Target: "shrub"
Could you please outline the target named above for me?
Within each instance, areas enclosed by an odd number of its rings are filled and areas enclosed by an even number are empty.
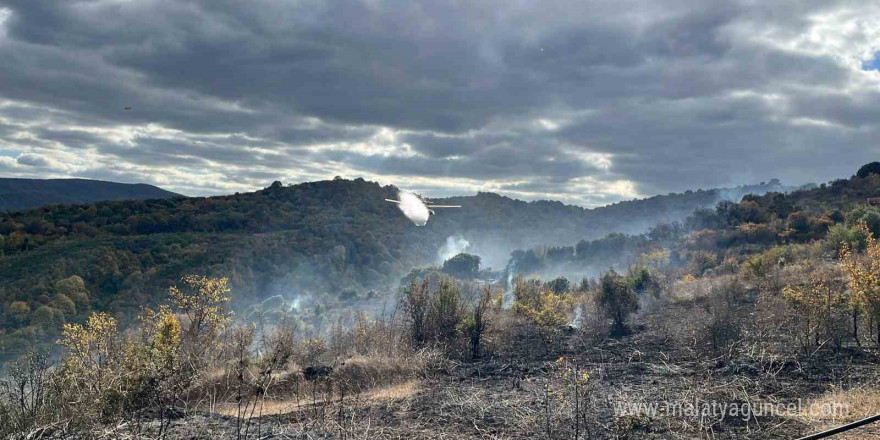
[[[425,344],[427,337],[426,333],[427,327],[427,322],[430,304],[430,294],[427,278],[418,283],[414,277],[411,277],[409,283],[401,289],[401,293],[400,304],[408,323],[413,344],[417,348],[421,347]]]
[[[859,229],[867,236],[866,243],[866,255],[862,259],[846,245],[841,254],[841,260],[845,271],[848,276],[848,285],[852,293],[853,305],[868,312],[877,326],[877,340],[880,345],[880,241],[868,233],[868,227],[866,222],[859,223]]]
[[[628,271],[626,278],[627,285],[638,294],[641,295],[648,293],[655,297],[659,296],[663,287],[661,281],[662,275],[643,266],[631,266]]]
[[[438,281],[436,289],[430,292],[430,306],[427,318],[428,326],[428,332],[433,343],[448,346],[454,344],[459,326],[465,311],[466,304],[462,296],[462,291],[451,278],[443,277]]]
[[[782,293],[784,298],[792,304],[791,310],[793,315],[795,326],[799,334],[799,342],[805,353],[809,354],[812,346],[821,346],[822,338],[831,341],[838,350],[842,347],[843,340],[846,333],[846,324],[850,309],[850,300],[844,286],[840,283],[836,271],[825,270],[809,267],[809,279],[804,285],[789,285],[783,288]]]
[[[717,264],[717,255],[713,252],[702,250],[698,250],[691,253],[687,265],[687,271],[696,276],[701,276],[708,270],[714,268]]]
[[[55,392],[50,376],[50,363],[48,355],[35,352],[29,352],[10,364],[7,369],[7,375],[0,382],[0,436],[7,438],[24,438],[33,428],[49,422],[53,419],[52,411],[58,403]]]
[[[628,329],[626,325],[628,317],[639,309],[639,299],[637,294],[627,283],[625,279],[613,270],[611,270],[602,275],[598,302],[606,317],[613,320],[612,334],[619,335],[628,334]]]
[[[491,288],[487,286],[486,288],[482,290],[471,310],[472,313],[464,318],[461,325],[464,331],[469,337],[471,356],[472,360],[480,358],[483,338],[489,324],[487,317],[487,311],[491,306],[493,297]]]
[[[876,237],[880,236],[880,212],[877,208],[866,206],[860,206],[848,212],[845,217],[845,224],[852,228],[859,228],[860,224],[864,223],[869,231]]]
[[[744,288],[735,276],[727,276],[713,282],[703,303],[703,307],[709,318],[705,325],[704,334],[709,338],[713,350],[717,351],[728,347],[739,340],[741,328],[741,321],[739,300],[742,295]]]

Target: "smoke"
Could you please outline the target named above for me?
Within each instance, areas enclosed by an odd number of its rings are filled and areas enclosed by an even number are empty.
[[[506,270],[507,274],[505,289],[502,300],[502,307],[507,310],[512,305],[514,298],[514,283],[515,263],[512,259]]]
[[[428,209],[418,196],[410,192],[400,191],[398,195],[399,202],[398,207],[405,216],[409,219],[417,226],[423,226],[427,223],[429,216],[429,211]]]
[[[288,310],[288,312],[292,312],[296,310],[299,310],[300,306],[300,297],[296,296],[290,303]]]
[[[454,256],[464,252],[470,247],[470,242],[460,235],[456,235],[447,237],[445,244],[440,247],[438,251],[438,256],[441,262],[448,260]]]
[[[582,313],[583,304],[580,304],[575,307],[574,312],[574,316],[571,321],[570,326],[576,328],[581,328],[583,312]]]

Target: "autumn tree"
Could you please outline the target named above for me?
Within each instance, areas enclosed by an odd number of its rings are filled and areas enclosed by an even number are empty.
[[[850,245],[844,245],[841,255],[841,261],[848,278],[848,284],[852,293],[851,298],[853,306],[866,311],[877,326],[877,340],[880,345],[880,243],[869,231],[866,222],[861,222],[858,227],[866,237],[866,249],[864,255],[859,255],[851,249]]]
[[[791,310],[799,336],[800,343],[805,352],[809,353],[812,346],[822,346],[822,339],[831,341],[838,351],[842,346],[846,317],[850,310],[850,299],[843,285],[838,284],[834,271],[823,271],[819,269],[812,269],[810,273],[810,277],[805,285],[793,285],[785,286],[782,291],[783,296],[792,306]]]
[[[226,309],[226,305],[231,299],[228,295],[229,291],[227,278],[211,278],[203,276],[190,275],[182,278],[182,288],[173,285],[168,291],[173,301],[173,305],[185,315],[187,319],[181,334],[182,355],[193,370],[198,372],[205,359],[205,355],[213,346],[214,340],[219,332],[223,330],[231,315]]]

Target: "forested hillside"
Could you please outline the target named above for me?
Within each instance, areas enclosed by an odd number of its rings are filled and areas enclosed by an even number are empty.
[[[0,428],[0,433],[23,433],[57,425],[70,432],[128,432],[184,439],[198,432],[229,434],[264,424],[347,435],[391,424],[408,438],[429,430],[475,437],[491,429],[532,438],[538,423],[545,428],[542,438],[583,438],[582,431],[595,432],[595,438],[624,438],[634,431],[696,438],[717,431],[719,438],[795,438],[876,413],[878,348],[880,344],[880,242],[880,210],[868,200],[880,192],[880,173],[861,175],[789,194],[773,193],[695,210],[685,220],[659,224],[642,235],[615,234],[569,246],[546,246],[513,252],[504,283],[488,282],[477,255],[459,253],[439,266],[415,268],[394,297],[393,313],[372,313],[383,298],[345,290],[332,297],[331,283],[366,283],[357,268],[415,264],[418,254],[428,260],[446,231],[412,226],[390,206],[360,194],[391,195],[396,189],[362,181],[317,182],[288,188],[277,185],[255,194],[188,201],[182,205],[151,202],[152,210],[112,204],[100,208],[102,223],[81,213],[63,218],[90,226],[68,236],[53,236],[4,258],[4,279],[34,279],[30,267],[57,278],[28,290],[7,290],[3,340],[7,359],[30,343],[61,358],[58,368],[49,367],[46,355],[34,351],[9,364],[14,383],[49,384],[32,410],[17,387],[0,388],[0,411],[16,422]],[[750,412],[746,418],[713,415],[709,425],[701,425],[706,413],[652,414],[634,422],[626,404],[738,399],[751,407],[765,401],[788,402],[796,398],[813,407],[835,398],[849,406],[826,416],[786,420],[773,413]],[[150,226],[174,231],[182,218],[194,219],[196,232],[133,232],[113,215],[152,212],[165,205]],[[247,207],[270,206],[258,222],[223,223],[229,212],[245,213]],[[526,204],[484,194],[501,213],[509,203],[550,223],[551,217],[530,210],[545,203]],[[227,302],[263,296],[274,287],[279,293],[245,309],[230,307]],[[162,296],[161,307],[141,310],[136,321],[124,313]],[[317,290],[310,306],[299,300],[304,285]],[[174,274],[205,269],[213,276],[187,275],[173,281]],[[173,286],[162,295],[154,288],[170,278]],[[65,270],[93,269],[85,280]],[[55,340],[50,342],[62,322],[71,320]],[[558,212],[587,212],[560,206]],[[172,409],[182,415],[164,421]],[[240,285],[231,290],[226,275]],[[487,416],[474,419],[475,407]]]
[[[459,210],[443,210],[424,227],[415,227],[384,199],[397,197],[397,188],[365,181],[340,179],[287,186],[277,183],[257,192],[205,198],[182,198],[51,206],[0,214],[0,302],[2,306],[0,352],[53,338],[64,321],[80,320],[92,310],[109,310],[121,317],[133,316],[141,305],[149,304],[184,274],[193,273],[229,277],[239,307],[277,294],[289,300],[307,298],[316,301],[370,290],[389,291],[415,266],[439,262],[438,249],[452,235],[469,241],[468,251],[483,256],[484,265],[504,266],[513,250],[544,244],[556,245],[603,236],[611,232],[641,232],[644,224],[680,219],[697,207],[714,205],[722,197],[781,188],[776,181],[768,185],[693,192],[620,203],[599,209],[586,209],[550,201],[525,202],[489,193],[439,200],[464,206]]]
[[[13,211],[49,205],[79,203],[88,203],[102,201],[139,200],[180,197],[180,195],[148,184],[129,184],[83,179],[32,179],[0,178],[0,211],[6,210]]]
[[[722,201],[712,209],[698,208],[683,220],[658,224],[641,234],[614,233],[596,240],[582,240],[565,246],[540,246],[514,251],[506,269],[510,277],[516,274],[545,276],[597,276],[611,267],[622,271],[632,265],[650,265],[644,258],[662,258],[667,265],[684,266],[694,276],[701,276],[707,272],[731,270],[761,250],[775,246],[787,246],[813,243],[823,239],[812,251],[823,258],[834,259],[844,243],[859,239],[857,225],[864,220],[875,234],[880,232],[880,209],[867,203],[867,199],[880,196],[880,174],[871,174],[800,189],[787,193],[770,193],[763,195],[747,195],[740,202]]]

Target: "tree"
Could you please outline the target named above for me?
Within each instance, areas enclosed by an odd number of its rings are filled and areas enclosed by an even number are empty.
[[[850,227],[858,227],[863,221],[867,227],[873,234],[876,237],[880,236],[880,212],[877,208],[865,206],[859,206],[845,214],[845,224]]]
[[[860,222],[859,227],[863,234],[867,237],[866,254],[864,259],[852,251],[849,245],[845,244],[841,253],[841,261],[848,276],[848,284],[852,292],[852,297],[853,306],[857,309],[863,309],[867,311],[877,325],[877,340],[880,345],[880,243],[869,231],[866,222]],[[854,323],[854,330],[858,327]],[[856,316],[854,313],[854,322]]]
[[[868,176],[872,174],[880,174],[880,162],[874,161],[876,162],[871,162],[860,167],[856,174],[857,177],[863,178]]]
[[[182,278],[183,289],[173,286],[169,290],[175,307],[185,314],[188,319],[187,327],[181,332],[181,343],[184,356],[190,367],[196,371],[200,371],[200,367],[204,364],[206,355],[212,347],[218,333],[223,330],[231,315],[226,309],[226,305],[231,299],[228,295],[230,290],[227,286],[228,278],[210,278],[203,276],[189,275]]]
[[[835,281],[835,273],[812,269],[810,273],[810,278],[805,286],[793,285],[784,287],[782,291],[783,297],[792,304],[792,312],[796,321],[795,323],[800,332],[801,345],[805,352],[809,353],[812,346],[817,346],[821,344],[820,337],[823,336],[832,342],[837,350],[842,347],[846,318],[849,311],[850,299],[844,287]]]
[[[640,296],[648,292],[649,292],[656,297],[660,294],[661,288],[658,276],[648,268],[643,266],[631,266],[628,271],[626,278],[627,285]]]
[[[456,278],[463,279],[472,279],[477,277],[479,272],[481,260],[479,256],[465,253],[461,253],[449,259],[444,262],[441,269],[444,272]]]
[[[488,286],[482,290],[479,297],[473,307],[471,319],[467,323],[466,327],[470,337],[472,359],[478,359],[481,354],[481,350],[482,340],[488,325],[488,321],[486,317],[486,313],[490,306],[492,297],[492,289]]]
[[[410,332],[413,344],[415,347],[419,348],[423,346],[426,340],[426,327],[430,304],[429,288],[427,278],[418,283],[415,277],[411,277],[408,284],[401,289],[401,307],[410,326]]]
[[[23,326],[27,324],[31,312],[30,307],[28,304],[22,301],[13,301],[8,307],[6,314],[16,326]]]
[[[639,299],[637,293],[631,288],[623,277],[613,270],[610,270],[602,276],[598,302],[606,317],[613,320],[612,334],[617,335],[623,335],[628,333],[626,322],[630,314],[635,313],[639,308]]]
[[[568,279],[560,276],[546,283],[545,287],[551,291],[556,294],[561,294],[569,291],[571,287],[571,284]]]
[[[429,327],[433,342],[446,345],[450,344],[454,339],[464,311],[465,302],[463,300],[461,290],[451,278],[444,276],[438,280],[436,288],[433,292],[429,292],[430,297],[430,307],[428,317]]]
[[[55,284],[56,292],[61,295],[64,295],[71,299],[78,306],[84,306],[90,303],[90,299],[84,280],[80,277],[75,275],[70,277],[59,280]]]

